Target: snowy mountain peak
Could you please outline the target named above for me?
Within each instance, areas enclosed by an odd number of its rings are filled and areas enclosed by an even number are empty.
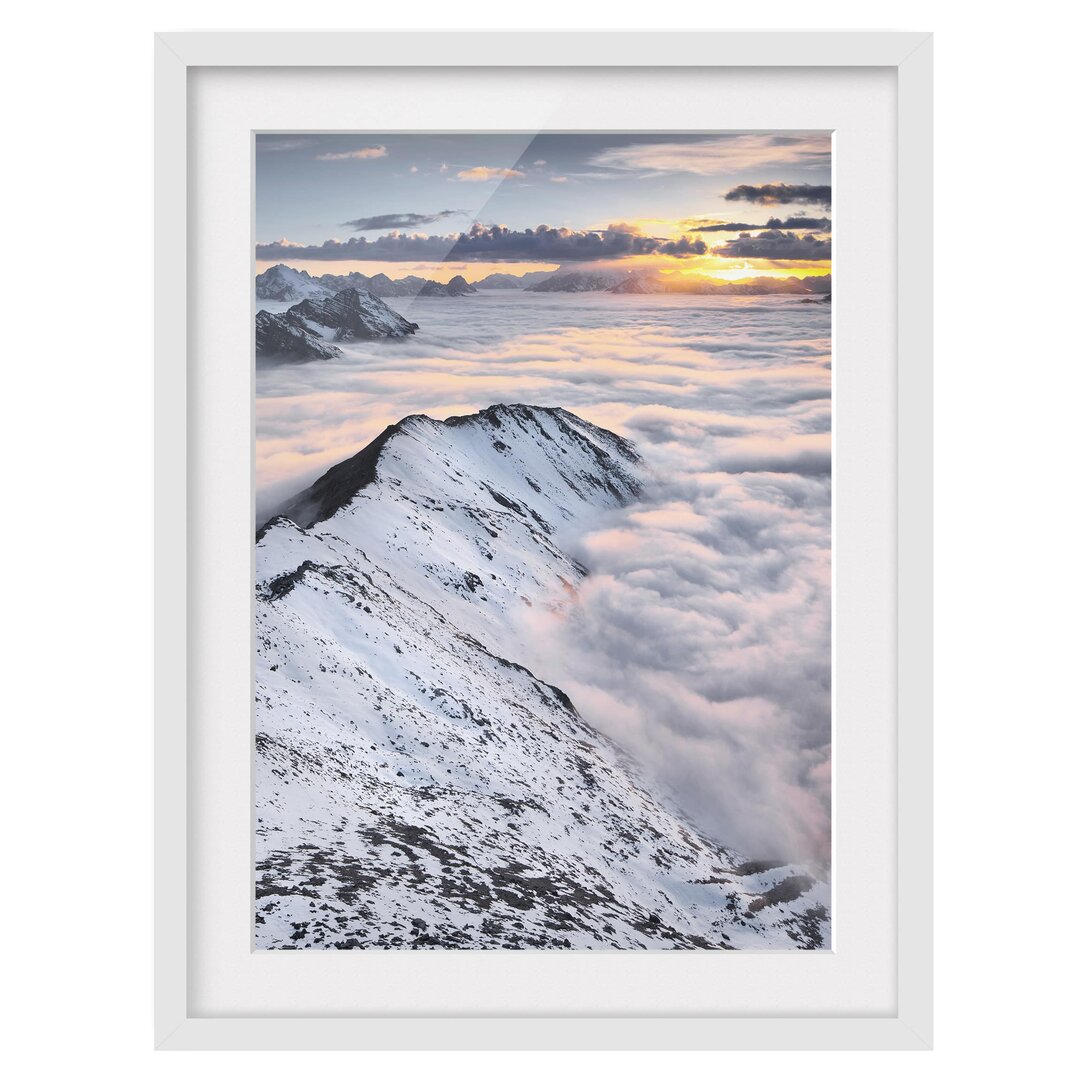
[[[335,331],[334,340],[348,340],[406,336],[418,330],[418,325],[407,320],[387,306],[379,297],[354,287],[349,287],[338,292],[331,297],[315,300],[306,300],[288,310],[314,325]]]
[[[297,270],[284,264],[277,264],[256,276],[256,297],[263,300],[286,301],[325,297],[331,295],[331,290],[311,277],[306,271]]]
[[[309,528],[316,523],[331,517],[349,504],[358,493],[375,479],[375,468],[381,450],[390,437],[402,430],[402,424],[387,426],[379,436],[354,456],[336,465],[283,507],[278,516],[290,519],[302,528]]]
[[[564,520],[573,515],[568,507],[584,503],[594,507],[623,504],[638,496],[641,486],[641,459],[632,443],[563,409],[521,404],[496,404],[477,413],[436,420],[424,414],[413,414],[390,426],[354,456],[337,464],[278,511],[305,529],[335,515],[350,505],[354,498],[378,478],[399,486],[407,481],[413,494],[424,493],[428,498],[460,501],[468,495],[502,507],[528,505],[534,525],[543,511]]]
[[[406,336],[416,332],[418,325],[407,320],[369,292],[348,286],[331,296],[305,299],[279,315],[260,310],[256,316],[256,352],[258,356],[301,360],[324,359],[342,355],[335,342]]]
[[[560,546],[564,530],[638,499],[648,476],[632,443],[563,409],[521,404],[501,404],[442,421],[417,413],[389,426],[359,453],[329,470],[259,531],[256,554],[257,724],[256,941],[263,948],[827,948],[829,887],[806,868],[745,860],[698,830],[619,748],[586,722],[562,689],[545,679],[534,630],[522,615],[566,612],[588,571]]]

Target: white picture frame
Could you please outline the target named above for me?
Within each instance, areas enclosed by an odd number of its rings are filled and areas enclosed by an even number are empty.
[[[465,1048],[928,1048],[931,1044],[931,325],[931,35],[919,33],[686,33],[306,33],[160,33],[156,43],[156,491],[156,1045],[162,1049]],[[895,713],[895,792],[894,836],[888,836],[896,925],[881,928],[883,946],[893,950],[888,1004],[823,1014],[813,1006],[819,976],[805,980],[803,1005],[784,1004],[781,1014],[706,1013],[685,1007],[607,1009],[601,995],[592,1007],[516,1006],[512,1012],[341,1009],[282,1011],[250,998],[213,1011],[201,1007],[191,959],[207,929],[197,887],[199,822],[208,809],[197,762],[198,713],[215,689],[192,681],[191,645],[205,631],[206,608],[191,601],[200,578],[199,547],[189,536],[205,519],[185,512],[198,504],[199,469],[191,466],[208,427],[191,380],[197,358],[188,351],[197,329],[215,314],[189,301],[195,220],[189,218],[189,140],[200,121],[196,76],[210,69],[250,69],[271,77],[274,69],[363,69],[357,57],[371,57],[380,69],[440,70],[490,67],[564,71],[610,68],[625,79],[650,69],[754,70],[822,72],[839,69],[885,69],[895,81],[895,299],[895,387],[890,387],[886,428],[895,480],[890,576],[879,582],[896,617],[883,631],[896,678],[888,689]],[[428,954],[388,962],[428,965],[434,971],[439,957]],[[251,780],[233,765],[228,781],[241,790]],[[705,979],[712,957],[690,958]],[[730,978],[750,978],[753,969],[741,962]],[[837,296],[837,321],[849,319],[841,296]],[[835,952],[844,956],[844,929],[841,922]],[[548,964],[549,981],[562,970]],[[612,958],[583,958],[610,965]]]

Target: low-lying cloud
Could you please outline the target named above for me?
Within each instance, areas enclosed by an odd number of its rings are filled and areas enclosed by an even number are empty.
[[[748,473],[682,471],[670,460],[640,506],[611,518],[609,526],[582,535],[570,548],[592,571],[559,631],[542,635],[549,667],[586,717],[626,747],[673,792],[681,805],[719,839],[755,856],[829,859],[830,827],[830,488],[828,475],[808,476],[789,470],[780,454],[768,470]],[[654,465],[665,459],[644,440],[638,441]],[[541,632],[542,616],[532,616]]]
[[[738,237],[712,249],[713,254],[729,257],[756,258],[775,260],[803,260],[818,261],[831,259],[831,239],[824,239],[813,235],[775,230],[768,230],[752,236],[744,233]]]
[[[388,150],[384,145],[376,145],[342,152],[328,152],[317,155],[317,160],[327,162],[334,162],[350,160],[368,160],[381,158],[387,156]]]
[[[419,213],[392,213],[356,219],[342,223],[343,227],[347,227],[359,232],[368,231],[411,229],[466,213],[465,211],[448,209],[427,214]]]
[[[685,226],[689,232],[743,232],[762,229],[775,230],[809,230],[817,232],[831,232],[831,220],[827,218],[814,218],[802,216],[790,216],[784,219],[771,217],[764,225],[722,221],[702,223],[689,223]]]
[[[299,489],[407,413],[424,412],[441,419],[509,400],[561,406],[634,440],[649,465],[652,478],[643,502],[606,515],[558,538],[591,571],[571,609],[521,611],[522,663],[569,694],[585,719],[625,748],[712,836],[752,857],[829,858],[831,729],[830,700],[831,379],[829,309],[790,298],[633,297],[509,295],[389,301],[422,328],[414,337],[397,341],[347,344],[341,359],[257,371],[257,474],[261,512]]]
[[[488,181],[522,177],[526,175],[521,171],[511,168],[504,168],[480,166],[475,166],[457,172],[456,179],[469,182],[484,182]]]
[[[805,184],[793,185],[785,183],[770,183],[761,185],[742,184],[731,189],[723,197],[729,201],[743,201],[766,205],[789,204],[822,205],[825,209],[831,209],[831,185],[813,185]]]

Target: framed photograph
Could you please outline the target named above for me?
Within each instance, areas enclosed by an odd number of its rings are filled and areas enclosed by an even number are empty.
[[[157,1044],[163,1048],[579,1047],[584,1048],[929,1048],[931,1038],[930,653],[930,35],[901,33],[358,33],[162,33],[157,41]]]

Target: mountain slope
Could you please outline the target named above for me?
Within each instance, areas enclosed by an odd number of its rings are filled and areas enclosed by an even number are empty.
[[[828,945],[828,887],[803,868],[750,863],[699,832],[617,747],[585,722],[564,693],[526,665],[533,650],[514,615],[525,605],[556,609],[569,602],[586,571],[559,546],[560,528],[638,498],[645,472],[632,444],[561,409],[502,405],[442,422],[415,415],[387,428],[370,446],[328,472],[261,529],[257,541],[257,715],[256,940],[259,947],[564,948],[814,948]]]

